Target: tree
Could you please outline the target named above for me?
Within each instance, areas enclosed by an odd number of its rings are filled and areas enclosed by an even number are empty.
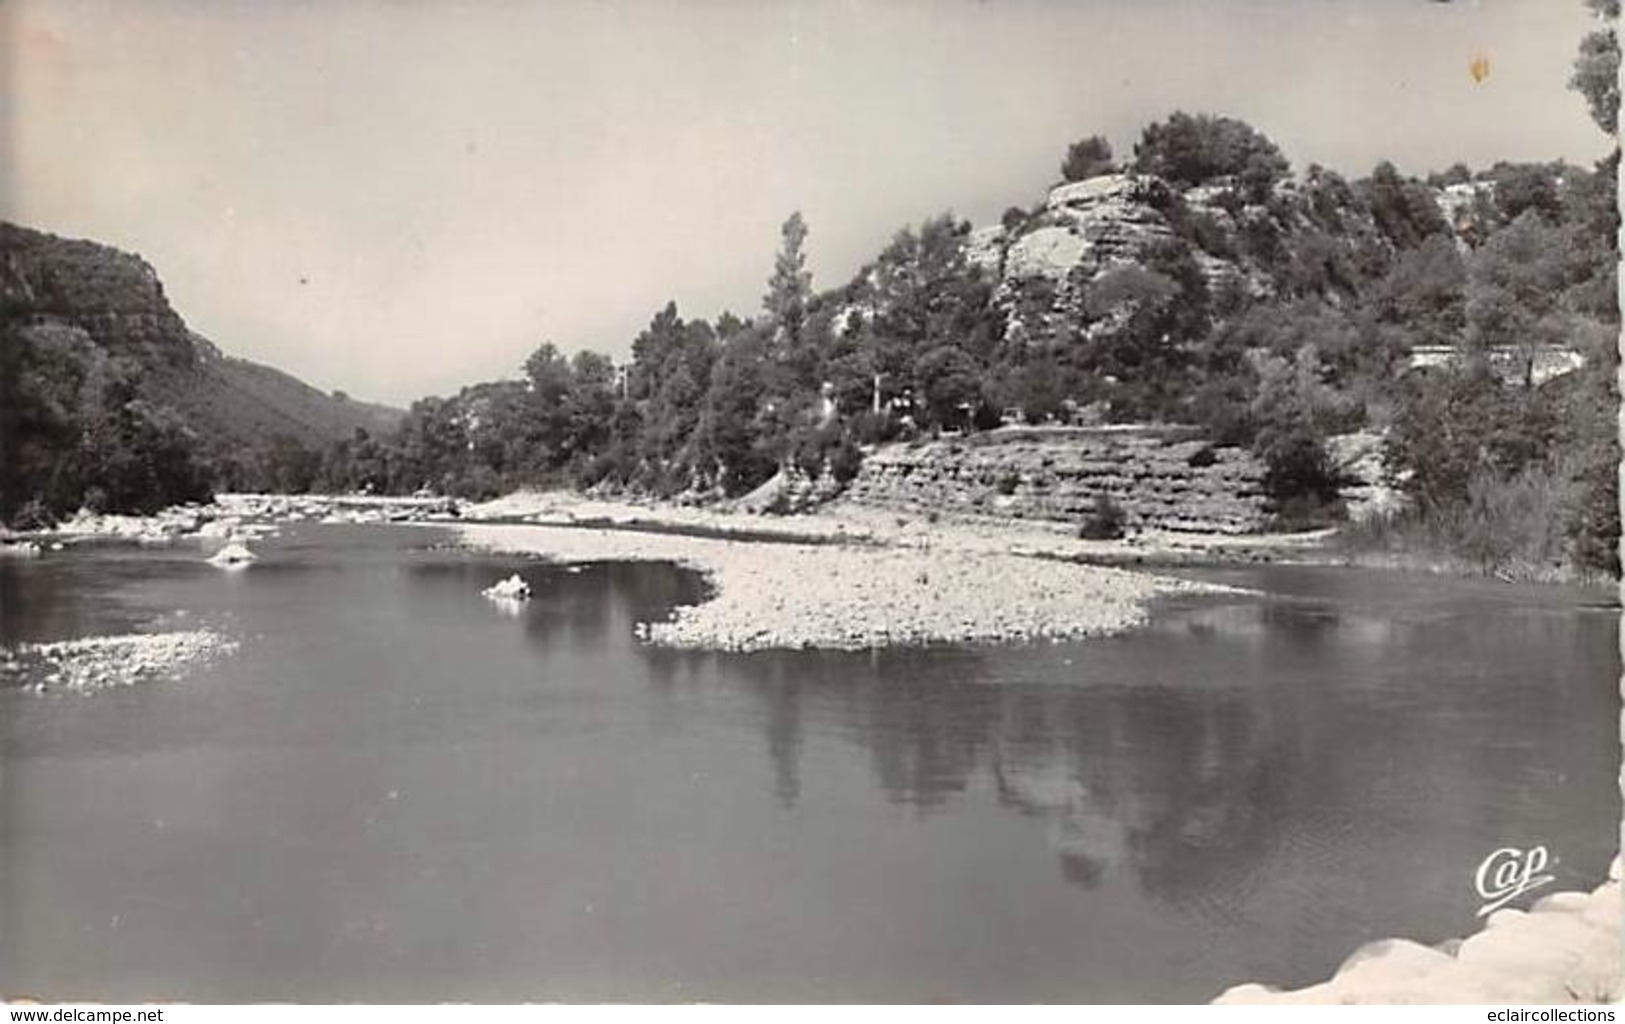
[[[1493,201],[1503,223],[1511,223],[1527,210],[1534,209],[1546,220],[1554,223],[1562,218],[1563,212],[1558,179],[1568,170],[1560,162],[1553,165],[1500,163],[1493,167],[1488,176],[1494,182]]]
[[[1526,391],[1521,396],[1504,387],[1483,358],[1469,358],[1458,364],[1448,364],[1408,375],[1400,383],[1385,458],[1424,513],[1438,518],[1466,505],[1471,481],[1476,477],[1510,478],[1543,457],[1550,447],[1557,420],[1538,394]]]
[[[1569,175],[1569,201],[1576,214],[1573,222],[1577,245],[1591,269],[1586,279],[1571,290],[1571,305],[1594,318],[1598,328],[1563,419],[1570,451],[1568,466],[1571,498],[1565,528],[1572,556],[1581,566],[1603,571],[1616,578],[1620,575],[1620,545],[1619,470],[1621,453],[1617,414],[1619,398],[1617,332],[1620,314],[1617,303],[1618,221],[1616,194],[1620,154],[1618,144],[1620,46],[1615,25],[1620,17],[1620,0],[1586,0],[1605,26],[1583,39],[1570,86],[1584,95],[1595,123],[1617,143],[1589,182]]]
[[[637,442],[639,460],[662,488],[686,486],[693,464],[685,451],[701,415],[718,350],[715,333],[709,323],[700,319],[684,322],[673,301],[660,310],[633,343],[633,364],[629,372],[628,394],[637,407],[640,424]]]
[[[1339,396],[1324,382],[1325,370],[1313,345],[1305,345],[1287,359],[1276,356],[1265,356],[1259,371],[1258,391],[1250,410],[1258,431],[1252,448],[1266,465],[1265,488],[1279,517],[1291,518],[1316,512],[1337,502],[1340,479],[1326,451],[1325,442],[1341,415]]]
[[[1391,162],[1384,160],[1377,164],[1369,178],[1359,183],[1359,187],[1381,232],[1399,249],[1413,248],[1432,235],[1448,232],[1448,226],[1438,209],[1430,189],[1418,182],[1404,178]]]
[[[349,472],[345,487],[370,492],[387,490],[389,481],[389,454],[386,448],[364,428],[356,428],[349,445]]]
[[[808,230],[800,211],[795,211],[781,226],[781,247],[775,259],[774,268],[762,303],[776,342],[786,352],[797,348],[811,293],[812,276],[806,269],[804,247]]]
[[[566,447],[572,460],[578,463],[590,459],[608,446],[611,440],[616,401],[615,386],[615,367],[609,358],[596,352],[581,350],[570,360],[571,390],[564,404],[566,415]]]
[[[1004,315],[993,305],[993,284],[964,257],[969,224],[945,213],[914,228],[900,230],[876,261],[861,271],[851,286],[852,297],[874,311],[853,329],[858,353],[843,352],[839,359],[854,398],[859,383],[850,376],[855,370],[882,377],[883,401],[910,391],[924,393],[918,370],[923,355],[941,347],[960,350],[973,364],[984,365],[993,357],[1003,335]]]
[[[914,375],[920,386],[926,418],[931,425],[961,429],[968,424],[971,412],[981,400],[981,370],[963,350],[943,344],[921,355],[915,366]]]
[[[1062,412],[1065,398],[1063,372],[1053,357],[1042,356],[1016,369],[1011,378],[1009,403],[1018,407],[1029,423],[1040,423],[1055,418]]]
[[[20,317],[4,316],[0,321],[0,415],[0,522],[13,523],[23,508],[33,502],[41,513],[54,514],[67,508],[50,508],[50,482],[54,468],[63,461],[52,453],[72,448],[75,431],[70,414],[53,392],[66,386],[78,390],[70,374],[50,374],[46,358],[22,330]]]
[[[287,434],[273,437],[271,444],[264,457],[264,473],[271,490],[283,493],[303,493],[309,491],[314,483],[321,468],[321,455]]]
[[[1095,135],[1073,143],[1069,148],[1061,167],[1062,178],[1067,182],[1075,182],[1110,173],[1115,169],[1112,147],[1103,136]]]
[[[1466,321],[1465,307],[1466,267],[1453,240],[1443,234],[1430,237],[1420,246],[1403,253],[1384,277],[1372,285],[1368,292],[1370,305],[1382,321],[1404,328],[1410,346],[1449,346],[1460,342]]]
[[[760,415],[768,401],[766,375],[769,348],[764,329],[745,329],[729,337],[713,367],[703,409],[696,432],[695,455],[727,495],[747,493],[773,475],[779,460],[773,439],[762,436]]]
[[[505,456],[492,451],[486,462],[498,464],[493,468],[522,467],[534,475],[543,475],[560,466],[568,455],[569,400],[574,384],[570,363],[550,341],[538,347],[525,361],[526,390],[523,398],[488,391],[480,397],[486,415],[474,417],[483,426],[490,426],[493,401],[504,405],[509,398],[518,399],[512,418],[519,421],[511,424],[515,436],[504,446],[494,431],[485,431],[487,444],[518,449]]]
[[[1592,118],[1607,135],[1616,136],[1620,99],[1619,77],[1620,63],[1620,47],[1615,25],[1620,15],[1620,0],[1586,0],[1587,5],[1605,25],[1583,38],[1569,86],[1585,96]]]
[[[1290,165],[1273,141],[1246,123],[1234,118],[1201,114],[1193,116],[1180,111],[1170,116],[1165,122],[1148,125],[1135,147],[1135,168],[1143,173],[1152,174],[1179,185],[1193,186],[1226,176],[1235,178],[1256,202],[1265,198],[1275,183],[1289,175]]]
[[[1533,359],[1539,347],[1564,343],[1572,328],[1572,319],[1561,303],[1573,256],[1563,230],[1544,222],[1536,211],[1530,209],[1508,226],[1493,234],[1469,259],[1465,309],[1467,343],[1480,351],[1496,348],[1518,351],[1525,385],[1532,385]]]
[[[1210,331],[1209,300],[1205,281],[1188,243],[1175,239],[1145,251],[1141,266],[1126,266],[1107,271],[1085,289],[1084,312],[1090,321],[1083,344],[1069,347],[1069,358],[1078,377],[1106,382],[1101,396],[1109,400],[1112,417],[1123,421],[1184,418],[1184,404],[1190,400],[1193,347]]]

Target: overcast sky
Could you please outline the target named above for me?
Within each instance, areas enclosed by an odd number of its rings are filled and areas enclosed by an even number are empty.
[[[842,283],[900,227],[948,208],[981,224],[1044,194],[1069,141],[1098,131],[1126,155],[1142,125],[1179,108],[1238,115],[1275,138],[1298,168],[1315,161],[1356,176],[1385,156],[1411,172],[1504,159],[1595,161],[1606,144],[1565,82],[1588,16],[1580,0],[935,0],[588,2],[224,0],[2,0],[5,163],[0,208],[11,221],[140,252],[156,266],[180,314],[229,352],[280,366],[319,386],[397,403],[513,372],[540,341],[625,355],[632,337],[669,298],[689,317],[756,311],[784,217],[800,208],[810,227],[810,266],[820,287]],[[1468,70],[1476,56],[1488,58],[1490,75],[1476,83]]]

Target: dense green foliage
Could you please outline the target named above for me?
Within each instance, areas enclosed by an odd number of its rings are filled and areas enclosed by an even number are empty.
[[[378,419],[373,408],[328,397],[269,368],[217,358],[205,363],[169,354],[155,363],[148,348],[111,344],[68,321],[42,316],[32,304],[12,301],[6,313],[0,347],[0,521],[17,527],[46,525],[83,508],[93,511],[148,512],[173,504],[207,500],[215,489],[303,491],[321,483],[326,442],[348,423]],[[381,452],[363,428],[358,435]]]
[[[7,316],[4,338],[0,338],[0,520],[22,527],[44,525],[81,505],[96,510],[153,511],[169,504],[208,498],[212,471],[201,455],[199,438],[173,410],[147,402],[138,390],[139,364],[129,356],[112,356],[70,333],[30,336],[21,329],[22,317]]]

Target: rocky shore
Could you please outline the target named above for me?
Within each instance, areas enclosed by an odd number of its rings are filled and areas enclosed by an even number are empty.
[[[1220,592],[1221,588],[1142,573],[999,553],[957,549],[789,543],[762,544],[721,539],[628,531],[524,525],[470,525],[459,528],[463,543],[475,549],[536,555],[558,563],[655,560],[680,564],[706,575],[713,593],[700,604],[679,608],[670,621],[641,624],[639,633],[650,642],[676,647],[748,651],[776,648],[860,649],[891,644],[964,643],[1053,640],[1119,632],[1143,622],[1150,600],[1173,593]]]
[[[1403,939],[1390,939],[1368,944],[1349,957],[1330,980],[1298,990],[1283,991],[1252,983],[1232,987],[1213,1001],[1217,1004],[1381,1004],[1414,1003],[1542,1005],[1569,1003],[1614,1003],[1625,999],[1625,908],[1622,904],[1621,858],[1615,857],[1606,882],[1589,892],[1561,892],[1538,899],[1528,911],[1506,908],[1490,914],[1482,930],[1467,938],[1430,946]]]
[[[372,524],[456,520],[459,501],[440,497],[393,497],[366,495],[319,495],[231,494],[220,494],[211,503],[176,506],[148,515],[101,514],[82,511],[49,530],[0,535],[0,542],[19,549],[25,545],[60,544],[99,540],[161,545],[182,538],[222,539],[266,534],[280,523]]]

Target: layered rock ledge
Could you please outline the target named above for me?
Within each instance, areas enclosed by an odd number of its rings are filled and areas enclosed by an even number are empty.
[[[1082,428],[1007,428],[982,434],[910,444],[883,445],[867,456],[845,499],[851,504],[912,511],[931,509],[977,515],[1078,524],[1088,519],[1100,498],[1115,502],[1130,528],[1217,534],[1241,534],[1260,530],[1267,520],[1263,465],[1244,449],[1215,447],[1194,429],[1143,425]]]

